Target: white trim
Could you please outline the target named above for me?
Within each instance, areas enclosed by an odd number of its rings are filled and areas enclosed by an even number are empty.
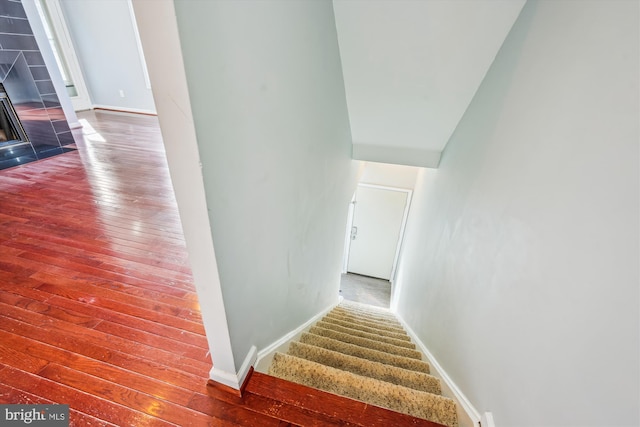
[[[317,321],[334,308],[338,305],[341,299],[337,303],[330,306],[313,317],[306,322],[295,329],[284,335],[263,349],[258,352],[258,356],[256,364],[269,355],[277,350],[281,346],[286,344],[295,338],[295,336],[301,333],[308,327]]]
[[[147,89],[151,89],[151,82],[149,76],[143,48],[141,41],[132,1],[131,0],[127,0],[128,7],[135,39],[139,56],[139,58],[142,69],[146,87]]]
[[[358,160],[378,162],[420,167],[437,168],[439,164],[442,152],[440,151],[417,148],[388,146],[372,144],[353,142],[352,147],[352,158]]]
[[[460,389],[453,381],[426,346],[419,338],[408,324],[404,320],[398,312],[394,313],[405,329],[410,337],[419,348],[421,352],[425,355],[431,367],[436,371],[436,375],[442,380],[452,393],[450,397],[457,401],[459,406],[473,422],[476,426],[480,425],[481,419],[480,414]]]
[[[402,246],[406,228],[410,208],[412,199],[413,190],[408,190],[408,192],[402,221],[399,238],[392,270],[390,280],[392,287],[395,282],[396,274]],[[393,288],[390,292],[393,293]]]
[[[48,10],[52,25],[62,51],[60,53],[64,58],[78,95],[74,97],[70,97],[74,110],[77,111],[89,109],[91,104],[91,99],[77,56],[60,1],[61,0],[43,0]],[[58,64],[55,64],[56,69]]]
[[[226,385],[235,389],[240,390],[246,378],[251,367],[256,363],[257,355],[257,350],[256,346],[252,346],[244,360],[242,365],[237,373],[231,373],[216,369],[215,366],[210,370],[210,380]]]
[[[353,225],[354,212],[355,198],[355,191],[350,202],[349,201],[347,224],[344,247],[343,257],[342,274],[347,274],[349,256],[351,244],[351,232]]]
[[[93,104],[92,107],[94,109],[101,109],[114,111],[143,114],[157,115],[157,112],[153,110],[125,107],[118,106],[114,106],[99,104]]]
[[[480,423],[481,427],[495,427],[495,424],[493,416],[491,412],[486,412],[482,415]]]

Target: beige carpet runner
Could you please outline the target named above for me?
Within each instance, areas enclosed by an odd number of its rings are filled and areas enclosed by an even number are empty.
[[[351,302],[343,301],[297,341],[291,343],[286,354],[276,353],[269,369],[269,374],[287,380],[392,410],[452,427],[458,426],[455,401],[441,395],[440,381],[429,374],[429,365],[422,360],[422,356],[393,314],[386,310]]]

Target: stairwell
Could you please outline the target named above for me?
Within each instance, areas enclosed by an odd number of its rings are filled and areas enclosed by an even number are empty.
[[[269,368],[268,374],[290,381],[437,423],[449,427],[458,427],[455,401],[441,395],[440,380],[430,375],[430,367],[393,314],[385,310],[351,302],[343,301],[301,336],[299,340],[291,343],[286,353],[276,353]]]

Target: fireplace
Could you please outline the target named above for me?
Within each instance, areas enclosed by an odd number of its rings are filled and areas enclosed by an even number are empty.
[[[13,148],[22,145],[29,145],[29,141],[11,101],[5,90],[4,86],[0,83],[0,150],[9,148]]]
[[[75,142],[63,111],[54,86],[23,6],[21,2],[12,0],[0,0],[0,19],[2,26],[0,33],[0,169],[10,167],[64,153],[72,149]]]

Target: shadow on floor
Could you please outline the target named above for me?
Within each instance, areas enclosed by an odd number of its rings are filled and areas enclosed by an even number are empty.
[[[386,308],[390,308],[390,294],[391,286],[390,282],[386,280],[359,275],[351,273],[341,275],[340,295],[346,300],[357,302],[374,306]]]

